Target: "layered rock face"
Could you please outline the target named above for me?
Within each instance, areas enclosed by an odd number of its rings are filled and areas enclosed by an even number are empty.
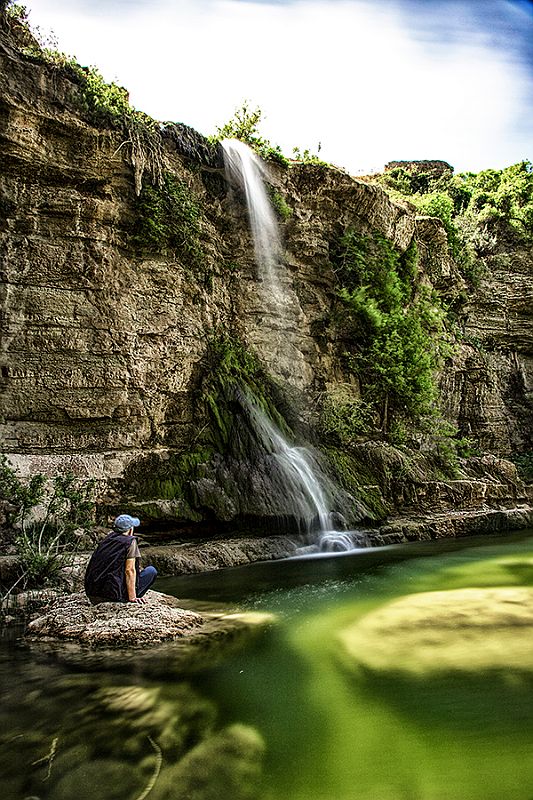
[[[485,271],[476,294],[470,297],[465,309],[464,338],[453,364],[443,376],[443,395],[446,399],[449,417],[457,420],[462,430],[476,439],[484,449],[506,455],[531,450],[533,443],[533,262],[531,251],[502,242],[494,245],[491,252],[485,256]]]
[[[364,235],[377,230],[403,251],[416,239],[422,268],[442,296],[452,298],[466,289],[448,252],[445,230],[437,219],[416,217],[411,208],[392,201],[382,189],[337,170],[311,164],[272,168],[271,185],[282,191],[294,213],[284,226],[287,271],[283,279],[286,298],[282,313],[265,307],[263,289],[258,279],[244,201],[226,184],[220,150],[181,125],[162,131],[162,166],[184,185],[200,209],[201,267],[182,252],[148,253],[138,240],[139,208],[130,144],[120,128],[94,126],[85,110],[80,84],[65,71],[20,54],[5,29],[0,35],[0,249],[2,328],[0,359],[1,413],[0,448],[24,474],[70,470],[112,487],[142,457],[190,451],[205,423],[199,404],[210,342],[222,332],[236,336],[255,352],[304,425],[313,425],[318,398],[340,386],[358,387],[341,362],[343,345],[326,325],[335,301],[336,279],[330,258],[331,242],[351,225]],[[479,438],[482,447],[503,455],[531,443],[533,420],[531,399],[533,327],[532,260],[525,251],[504,261],[495,254],[478,294],[469,301],[465,335],[482,343],[464,343],[446,367],[442,382],[450,419]],[[121,500],[119,488],[112,499]]]

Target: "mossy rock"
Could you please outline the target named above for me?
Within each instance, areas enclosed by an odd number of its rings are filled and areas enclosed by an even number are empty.
[[[62,777],[55,786],[53,795],[56,800],[71,800],[75,797],[79,800],[121,800],[128,796],[134,797],[143,786],[144,781],[142,773],[130,765],[126,770],[123,763],[107,759],[100,759],[93,761],[73,765],[73,769]]]
[[[347,663],[364,672],[384,676],[426,679],[445,675],[466,676],[523,673],[533,676],[533,587],[502,587],[498,588],[468,588],[408,595],[378,608],[341,632],[340,637]]]
[[[253,728],[240,724],[234,724],[201,742],[172,768],[165,771],[153,789],[153,800],[218,800],[222,796],[233,800],[253,800],[259,796],[259,787],[265,746],[260,734]]]

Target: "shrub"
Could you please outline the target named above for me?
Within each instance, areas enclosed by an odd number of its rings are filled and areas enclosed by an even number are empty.
[[[282,221],[287,221],[293,214],[293,210],[287,203],[282,194],[277,191],[272,189],[269,194],[272,205]]]
[[[349,228],[341,238],[339,247],[334,256],[338,265],[336,271],[341,284],[338,295],[343,305],[342,323],[347,332],[350,347],[346,355],[346,363],[359,377],[364,402],[379,411],[383,431],[389,431],[391,423],[398,423],[398,418],[407,417],[416,420],[433,412],[437,401],[436,371],[447,350],[448,338],[444,327],[445,313],[436,296],[427,288],[417,283],[417,254],[415,244],[401,255],[387,239],[376,233],[371,237],[362,236]]]
[[[13,508],[9,521],[16,531],[15,543],[22,567],[21,583],[26,588],[43,587],[57,583],[60,571],[70,559],[75,545],[74,531],[90,524],[94,518],[93,483],[81,484],[73,475],[55,476],[49,488],[43,474],[34,475],[25,483],[9,464],[6,457],[2,455],[0,459],[0,499],[8,502]]]
[[[520,454],[513,454],[510,458],[516,466],[521,479],[527,483],[533,483],[533,451],[528,451]]]
[[[161,187],[148,185],[144,186],[138,199],[135,241],[142,252],[172,254],[183,259],[192,266],[198,266],[202,263],[204,255],[201,243],[201,231],[202,209],[186,184],[169,173],[164,173]]]
[[[366,433],[374,427],[374,412],[371,405],[347,393],[335,396],[327,395],[322,403],[319,424],[319,433],[333,444],[346,446],[354,442],[359,435]]]
[[[288,166],[289,162],[278,145],[272,145],[270,141],[260,135],[259,126],[263,116],[262,110],[258,107],[252,109],[248,100],[244,100],[240,108],[235,109],[234,116],[222,126],[217,128],[215,140],[221,141],[225,139],[238,139],[246,144],[262,158],[267,161],[272,161],[283,166]]]

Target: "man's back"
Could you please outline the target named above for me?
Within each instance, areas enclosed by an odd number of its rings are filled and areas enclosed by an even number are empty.
[[[125,564],[131,549],[135,553],[134,558],[138,551],[136,538],[118,531],[111,531],[100,543],[89,561],[85,576],[85,592],[94,603],[103,600],[119,602],[124,602],[128,600],[125,578]]]

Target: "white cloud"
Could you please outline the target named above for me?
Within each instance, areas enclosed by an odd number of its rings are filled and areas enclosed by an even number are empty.
[[[184,122],[209,135],[232,114],[245,97],[262,108],[266,116],[262,132],[289,153],[294,145],[315,151],[321,141],[321,156],[355,172],[381,167],[387,160],[409,158],[444,158],[463,170],[505,165],[532,155],[525,151],[527,127],[533,132],[531,117],[525,119],[527,76],[524,69],[469,31],[469,42],[447,44],[418,39],[390,7],[353,0],[300,0],[294,3],[274,4],[226,0],[163,0],[159,3],[80,8],[65,0],[30,0],[31,22],[54,29],[64,50],[75,53],[82,63],[96,64],[108,79],[116,79],[129,89],[132,104],[158,118]]]

